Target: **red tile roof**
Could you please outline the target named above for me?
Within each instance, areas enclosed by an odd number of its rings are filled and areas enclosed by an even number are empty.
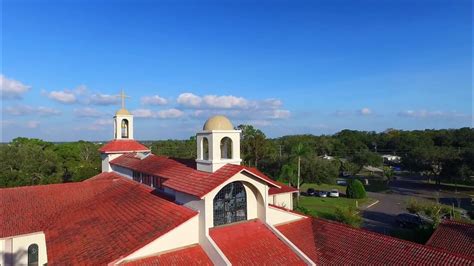
[[[274,181],[269,178],[256,169],[239,165],[228,164],[222,167],[214,173],[210,173],[196,170],[196,166],[194,161],[173,158],[162,156],[158,156],[151,154],[142,159],[138,158],[135,153],[129,153],[121,156],[111,161],[111,164],[123,167],[148,174],[164,178],[163,186],[195,196],[202,197],[239,172],[246,171],[257,177],[272,186],[277,186]]]
[[[258,220],[245,221],[247,222],[238,223],[217,227],[210,229],[210,236],[215,242],[232,264],[239,265],[306,265],[290,248],[275,235],[262,223]]]
[[[280,186],[280,188],[274,187],[270,188],[269,191],[269,195],[279,194],[284,193],[294,193],[298,191],[297,189],[290,186],[286,185],[283,183],[277,181],[273,181]]]
[[[5,189],[0,189],[0,225],[0,237],[5,237],[28,233],[41,231],[45,232],[49,264],[54,265],[87,264],[97,265],[111,262],[140,248],[196,215],[195,211],[168,201],[154,195],[151,188],[126,179],[114,173],[102,173],[95,177],[92,181]]]
[[[427,245],[443,249],[451,252],[469,256],[474,258],[474,225],[465,223],[448,220],[444,220],[438,227],[426,244]]]
[[[100,148],[99,151],[103,153],[117,153],[136,152],[142,152],[149,151],[151,150],[137,141],[128,139],[121,139],[119,140],[113,140],[107,143]]]
[[[281,232],[302,251],[316,263],[326,265],[344,264],[363,265],[383,265],[412,265],[416,264],[433,265],[472,265],[474,261],[470,258],[443,251],[439,249],[410,242],[352,227],[338,223],[315,218],[308,218],[275,227]]]
[[[188,247],[163,253],[157,255],[123,263],[123,265],[132,266],[137,265],[135,266],[168,265],[209,265],[209,266],[213,265],[212,262],[202,248],[198,245],[195,245]]]

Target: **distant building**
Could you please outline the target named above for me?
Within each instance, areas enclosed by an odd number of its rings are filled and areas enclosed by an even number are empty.
[[[390,155],[386,154],[387,155],[382,155],[383,160],[386,162],[400,163],[401,161],[401,157],[399,156],[394,155]]]

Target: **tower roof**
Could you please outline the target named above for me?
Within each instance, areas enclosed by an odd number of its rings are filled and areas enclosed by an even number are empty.
[[[116,115],[131,115],[131,114],[127,109],[123,108],[119,109],[116,113]]]
[[[99,150],[102,153],[119,153],[140,152],[148,152],[151,150],[137,141],[128,139],[121,139],[119,140],[113,140],[109,142],[102,146]]]
[[[233,130],[234,128],[232,124],[228,118],[222,115],[217,115],[208,119],[205,123],[202,129],[208,131],[213,130]]]

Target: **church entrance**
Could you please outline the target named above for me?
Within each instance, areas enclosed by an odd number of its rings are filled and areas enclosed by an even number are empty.
[[[247,200],[245,188],[241,182],[237,181],[228,184],[219,191],[215,197],[213,201],[214,226],[222,225],[245,220],[247,219]]]

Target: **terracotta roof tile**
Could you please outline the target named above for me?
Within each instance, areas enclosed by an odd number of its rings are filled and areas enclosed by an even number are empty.
[[[297,189],[290,186],[286,185],[283,183],[276,181],[274,181],[276,184],[280,186],[280,188],[274,187],[270,188],[269,191],[269,195],[279,194],[284,193],[294,193],[298,191]]]
[[[275,227],[280,231],[302,251],[316,263],[326,265],[344,264],[363,265],[375,265],[379,264],[390,265],[412,265],[416,264],[431,265],[472,265],[474,261],[468,257],[460,256],[434,248],[367,231],[362,229],[358,229],[342,224],[315,218],[308,218]]]
[[[438,227],[429,240],[426,245],[427,245],[443,249],[451,252],[460,254],[472,257],[474,257],[474,225],[465,223],[448,220],[444,220]]]
[[[217,227],[210,229],[210,235],[215,242],[232,264],[237,265],[306,265],[290,248],[275,235],[262,223],[258,220],[252,220],[246,222],[238,223]]]
[[[157,255],[123,263],[123,265],[131,266],[138,265],[148,266],[157,265],[194,265],[213,265],[212,262],[202,248],[198,245],[192,246],[181,249],[163,253]]]
[[[247,171],[257,176],[262,180],[268,183],[272,186],[276,186],[275,182],[254,168],[247,167],[239,165],[227,164],[215,172],[211,173],[196,170],[196,164],[192,161],[173,158],[162,156],[158,156],[151,154],[142,159],[138,158],[135,153],[129,153],[121,156],[111,161],[111,164],[123,167],[148,174],[164,178],[163,186],[195,196],[202,197],[221,184],[236,174],[242,171]]]
[[[122,139],[120,140],[113,140],[107,143],[100,148],[99,151],[105,153],[136,152],[150,151],[151,150],[137,141],[128,139]]]
[[[143,246],[196,215],[195,211],[168,201],[154,195],[151,188],[126,179],[114,173],[102,173],[90,180],[85,182],[14,188],[0,190],[0,225],[0,237],[5,237],[40,231],[45,232],[49,264],[53,265],[80,264],[105,264],[130,253]]]

